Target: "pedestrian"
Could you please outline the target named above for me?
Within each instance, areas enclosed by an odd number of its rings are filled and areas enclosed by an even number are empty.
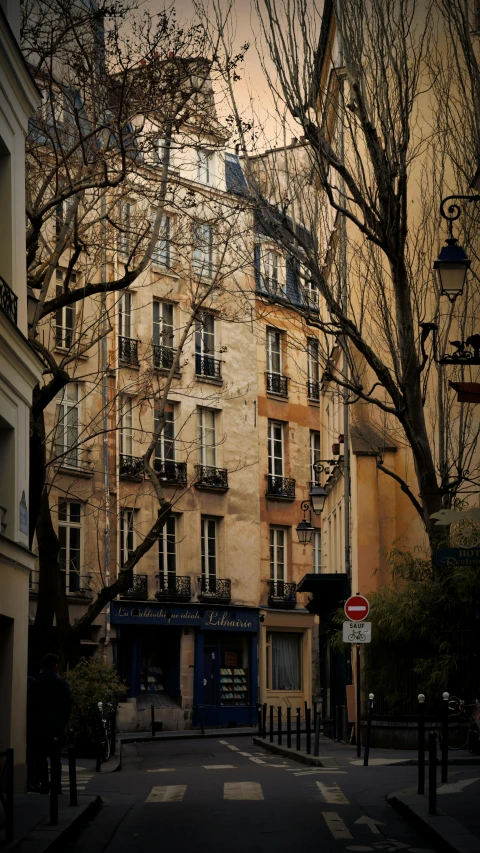
[[[35,769],[34,776],[42,794],[48,794],[50,789],[48,770],[48,756],[51,756],[51,770],[53,761],[56,761],[57,778],[59,782],[59,793],[61,793],[61,763],[60,752],[65,736],[65,729],[71,712],[72,704],[70,689],[66,681],[58,676],[58,656],[50,653],[44,657],[40,674],[28,688],[27,699],[27,736]]]

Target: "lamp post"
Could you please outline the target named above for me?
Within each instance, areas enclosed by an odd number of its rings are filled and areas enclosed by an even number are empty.
[[[320,515],[323,510],[327,494],[326,490],[319,483],[315,482],[311,484],[309,500],[301,502],[301,508],[303,512],[303,519],[297,526],[296,530],[299,542],[304,545],[310,542],[315,529],[311,523],[311,510],[317,515]],[[325,469],[324,463],[331,465],[336,465],[335,461],[327,460],[317,460],[312,466],[316,475],[322,473]],[[310,511],[310,521],[307,522],[306,513]]]
[[[480,201],[480,195],[452,195],[442,199],[440,207],[440,214],[448,222],[449,234],[445,246],[443,246],[437,259],[434,263],[434,268],[437,272],[441,291],[441,295],[446,295],[452,303],[457,297],[462,295],[467,271],[470,266],[471,262],[464,250],[458,243],[457,239],[453,237],[453,222],[459,218],[462,208],[457,204],[449,204],[447,209],[446,204],[454,200],[463,201],[467,203]]]
[[[34,322],[36,311],[39,300],[30,286],[27,286],[27,319],[28,327],[31,328]]]

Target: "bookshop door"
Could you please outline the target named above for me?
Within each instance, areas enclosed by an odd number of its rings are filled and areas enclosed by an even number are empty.
[[[216,706],[216,700],[218,676],[217,670],[218,658],[218,650],[217,646],[204,646],[203,686],[203,706]]]
[[[256,667],[257,635],[235,632],[210,632],[206,635],[200,631],[197,636],[195,704],[201,707],[202,718],[205,725],[226,725],[249,724],[254,715],[252,708],[256,702],[257,692],[257,671]]]

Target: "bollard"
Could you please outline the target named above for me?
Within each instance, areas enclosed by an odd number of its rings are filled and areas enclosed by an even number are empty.
[[[287,714],[287,747],[291,749],[291,708],[289,705],[286,712]]]
[[[96,772],[100,772],[102,760],[103,760],[103,754],[102,739],[103,735],[102,720],[102,713],[97,707],[96,728]]]
[[[448,727],[449,705],[450,694],[448,692],[444,692],[442,697],[443,699],[442,727],[441,760],[441,779],[442,783],[448,783]]]
[[[262,713],[262,723],[263,739],[266,739],[266,730],[267,708],[267,704],[265,703],[263,704]]]
[[[155,737],[155,709],[153,703],[151,706],[151,731],[152,737]]]
[[[301,721],[300,719],[301,709],[297,707],[296,712],[296,748],[299,752],[301,748]]]
[[[436,814],[436,801],[437,793],[436,784],[437,778],[436,766],[437,762],[436,745],[436,739],[437,737],[436,732],[430,731],[428,740],[429,746],[429,814],[434,815]]]
[[[418,782],[417,793],[423,795],[425,787],[425,703],[425,694],[419,694],[417,698],[419,703],[418,714]]]
[[[261,739],[262,735],[262,707],[260,703],[257,703],[256,707],[258,720],[258,735]]]
[[[274,716],[274,709],[273,705],[270,705],[269,720],[269,741],[273,743]]]
[[[317,757],[319,756],[319,751],[320,729],[320,713],[316,712],[314,715],[315,719],[314,730],[315,734],[314,745],[314,756]]]
[[[69,786],[70,798],[70,806],[78,806],[77,791],[76,768],[75,746],[73,730],[69,730],[67,743],[68,747]]]
[[[58,825],[58,798],[61,785],[61,776],[59,776],[59,771],[60,749],[58,738],[53,738],[53,740],[50,752],[50,825],[54,826]]]
[[[110,731],[111,751],[111,755],[115,755],[116,749],[116,721],[117,711],[116,706],[114,706],[110,715]]]
[[[277,735],[278,745],[282,745],[282,710],[281,706],[278,706],[277,711]]]
[[[311,755],[311,709],[307,707],[306,714],[306,749],[307,755]]]
[[[371,730],[373,710],[373,706],[374,694],[370,692],[369,697],[368,705],[367,724],[367,728],[366,741],[364,751],[364,766],[368,766],[369,755],[371,734]]]

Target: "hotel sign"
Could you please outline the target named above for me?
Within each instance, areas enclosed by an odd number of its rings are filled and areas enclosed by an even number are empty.
[[[460,566],[480,566],[480,547],[468,548],[453,548],[437,549],[435,562],[437,567]]]
[[[111,608],[111,623],[119,625],[123,624],[189,626],[197,627],[203,630],[253,631],[258,631],[258,612],[254,609],[199,607],[200,606],[157,605],[150,603],[132,603],[112,602]]]

